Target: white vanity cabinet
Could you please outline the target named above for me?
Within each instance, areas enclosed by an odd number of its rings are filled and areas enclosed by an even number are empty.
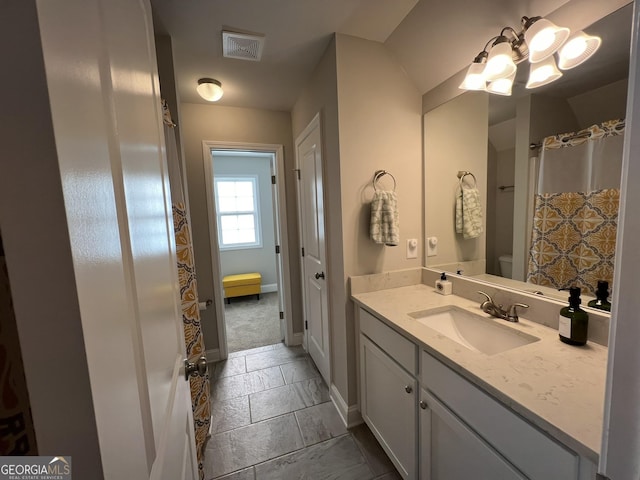
[[[360,335],[360,400],[362,416],[405,479],[438,480],[496,479],[507,480],[593,480],[596,476],[595,464],[571,450],[548,435],[426,351],[418,349],[417,345],[363,309],[359,307]]]
[[[416,346],[369,314],[365,311],[361,311],[360,360],[361,404],[361,415],[383,447],[404,479],[417,479],[417,409],[418,387],[415,375],[417,366],[417,350]],[[388,353],[400,358],[406,367],[392,358]]]
[[[526,478],[518,472],[472,430],[440,402],[426,391],[421,388],[420,403],[420,479],[425,480],[480,479],[521,480]]]

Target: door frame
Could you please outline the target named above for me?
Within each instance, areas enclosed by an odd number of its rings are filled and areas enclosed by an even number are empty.
[[[215,213],[215,196],[213,185],[212,151],[226,150],[265,153],[273,153],[275,160],[276,182],[274,186],[277,201],[272,207],[277,219],[274,225],[275,229],[276,245],[280,245],[280,254],[276,256],[276,261],[279,265],[278,288],[282,289],[284,320],[285,324],[284,339],[286,345],[291,345],[295,338],[293,330],[290,271],[289,246],[289,238],[286,209],[284,150],[282,145],[257,143],[216,141],[202,140],[205,175],[209,235],[212,264],[212,283],[214,287],[214,299],[220,358],[225,360],[228,356],[228,351],[224,307],[224,293],[222,283],[222,273],[220,260],[217,221]]]
[[[299,146],[314,129],[318,128],[320,132],[321,148],[324,155],[325,150],[323,143],[324,138],[321,120],[321,115],[318,111],[304,129],[295,139],[295,167],[297,176],[296,189],[296,196],[298,220],[298,236],[301,250],[304,248],[304,242],[302,212],[303,211],[300,187],[300,159],[298,153]],[[327,313],[328,317],[327,321],[328,339],[328,355],[329,363],[327,384],[331,385],[332,379],[332,329],[330,313],[331,311],[331,297],[329,294],[329,283],[327,282]],[[303,303],[302,314],[303,312],[303,325],[307,325],[308,318],[305,282],[305,269],[304,258],[300,263],[302,297]],[[322,214],[324,219],[325,233],[324,253],[325,261],[325,271],[327,278],[331,278],[327,252],[326,235],[327,226],[326,207]],[[308,353],[308,329],[304,327],[303,346]],[[322,179],[324,185],[325,177],[324,156],[322,159]],[[325,192],[325,188],[323,186],[323,203],[326,204],[324,196]]]

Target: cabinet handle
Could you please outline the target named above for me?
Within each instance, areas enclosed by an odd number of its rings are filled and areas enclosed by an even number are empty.
[[[424,410],[425,408],[426,410],[428,406],[426,402],[424,401],[420,401],[419,404],[420,408]]]
[[[413,390],[411,386],[410,385],[406,385],[408,386],[405,386],[405,389],[406,393],[411,393]]]

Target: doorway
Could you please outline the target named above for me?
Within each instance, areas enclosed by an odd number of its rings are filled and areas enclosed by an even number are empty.
[[[214,296],[221,358],[226,358],[229,353],[283,341],[289,346],[293,337],[292,330],[287,231],[284,191],[284,172],[283,149],[281,145],[233,143],[205,141],[203,147],[207,192],[207,204],[215,291]],[[237,294],[224,286],[224,279],[230,275],[259,274],[249,281],[259,284]]]

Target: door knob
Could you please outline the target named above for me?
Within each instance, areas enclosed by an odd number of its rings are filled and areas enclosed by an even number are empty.
[[[412,388],[410,385],[407,385],[406,387],[405,385],[405,389],[406,393],[411,393],[413,389]]]
[[[191,376],[197,376],[195,375],[204,376],[207,372],[207,361],[206,356],[202,355],[202,356],[198,358],[196,362],[189,362],[188,359],[184,359],[185,371],[185,381]]]
[[[322,278],[323,280],[325,277],[325,276],[324,272],[319,272],[321,273],[315,273],[315,278],[318,279]]]
[[[427,405],[428,406],[426,402],[424,401],[420,401],[419,404],[420,408],[424,410],[425,409],[427,409]]]

